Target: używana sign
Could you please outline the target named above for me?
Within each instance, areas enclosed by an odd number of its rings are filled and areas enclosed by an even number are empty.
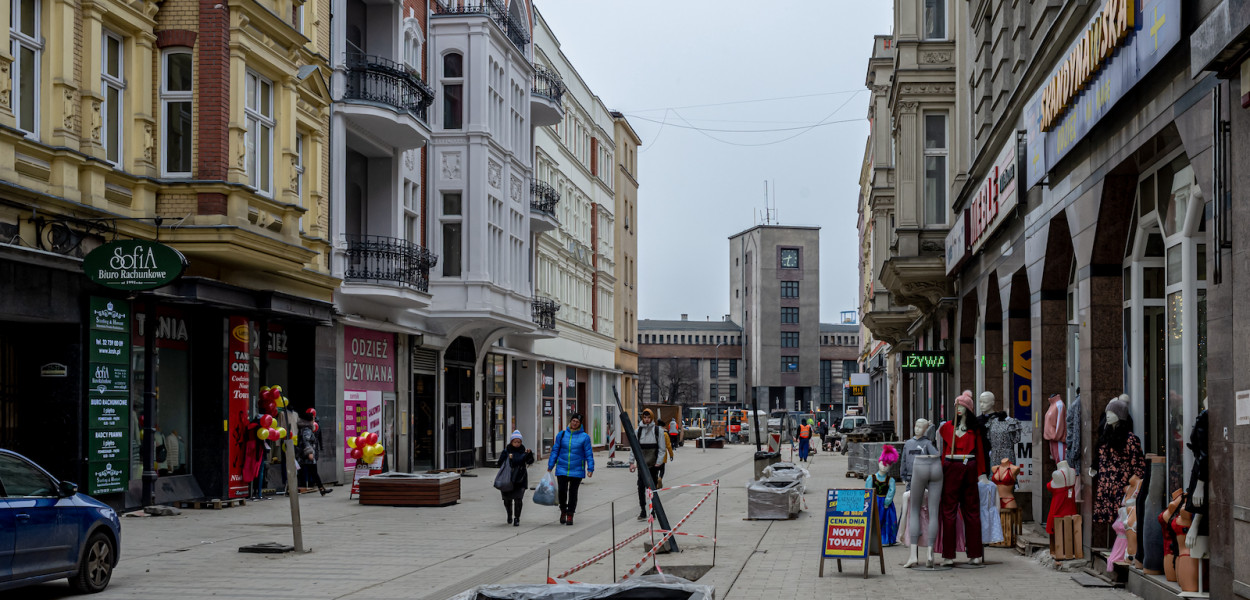
[[[83,269],[88,278],[101,285],[112,289],[134,291],[154,289],[168,284],[180,277],[187,265],[186,258],[177,250],[160,243],[143,240],[119,240],[104,244],[91,252],[83,259]]]

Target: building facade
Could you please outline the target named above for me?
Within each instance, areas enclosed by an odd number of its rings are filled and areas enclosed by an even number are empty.
[[[333,393],[332,295],[339,282],[330,267],[328,137],[330,35],[328,5],[280,0],[216,3],[176,0],[142,7],[110,1],[80,5],[36,0],[18,0],[0,18],[0,89],[0,292],[5,298],[0,327],[0,444],[35,457],[58,477],[83,483],[83,489],[117,506],[144,505],[142,473],[150,465],[156,502],[207,496],[226,498],[249,494],[241,468],[248,422],[262,385],[282,385],[300,410]],[[116,240],[154,240],[180,251],[188,265],[182,279],[151,292],[129,295],[86,281],[82,258],[95,247]],[[156,397],[150,419],[141,422],[147,365],[153,365]],[[78,431],[52,452],[34,436],[41,431]],[[21,401],[34,395],[50,399],[38,405]]]
[[[621,373],[620,395],[623,409],[636,422],[639,416],[636,404],[639,388],[638,289],[637,261],[638,257],[638,151],[642,141],[621,112],[612,112],[616,163],[615,236],[615,263],[618,271],[615,290],[616,349],[615,366]]]
[[[850,384],[851,374],[860,372],[858,360],[860,340],[860,329],[858,325],[846,323],[820,323],[820,364],[819,368],[820,386],[815,410],[829,411],[831,422],[838,422],[846,412],[846,406],[857,406],[860,398],[851,396]]]
[[[679,320],[661,320],[645,319],[639,321],[639,401],[640,405],[659,404],[697,406],[721,403],[741,407],[751,406],[746,393],[742,329],[726,315],[719,321],[690,321],[684,313]]]
[[[563,117],[557,124],[535,130],[535,185],[553,188],[560,197],[556,210],[559,226],[536,235],[535,286],[537,295],[562,306],[556,316],[558,335],[534,340],[533,351],[544,370],[554,372],[554,411],[541,415],[543,446],[549,445],[573,413],[582,413],[584,425],[595,446],[608,444],[608,431],[619,431],[612,387],[620,388],[620,372],[616,367],[617,334],[615,301],[617,284],[616,233],[616,164],[614,119],[597,95],[590,90],[560,48],[559,42],[538,12],[534,57],[537,69],[558,76],[566,90],[562,97]]]

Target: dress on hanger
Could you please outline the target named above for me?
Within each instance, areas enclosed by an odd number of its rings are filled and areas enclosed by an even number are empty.
[[[1052,495],[1046,527],[1047,534],[1054,534],[1054,523],[1055,519],[1071,516],[1077,514],[1073,484],[1075,483],[1068,480],[1068,473],[1060,471],[1065,486],[1054,487],[1053,481],[1047,482],[1046,487],[1051,491]]]

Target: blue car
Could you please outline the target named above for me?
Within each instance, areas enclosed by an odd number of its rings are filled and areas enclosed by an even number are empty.
[[[102,591],[108,584],[119,557],[120,522],[116,511],[95,499],[78,493],[76,484],[59,481],[20,454],[0,449],[0,591],[68,577],[71,586],[82,592],[91,593]]]

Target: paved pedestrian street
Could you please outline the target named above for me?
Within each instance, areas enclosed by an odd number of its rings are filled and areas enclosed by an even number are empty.
[[[494,583],[539,583],[612,546],[611,502],[615,502],[615,536],[619,541],[641,530],[634,475],[626,469],[605,468],[606,453],[596,453],[597,471],[583,486],[575,526],[560,526],[556,509],[526,502],[520,528],[507,525],[499,494],[491,486],[493,469],[478,470],[478,477],[462,478],[462,502],[442,508],[361,507],[342,486],[330,495],[305,494],[301,498],[305,543],[312,551],[302,555],[239,554],[238,546],[270,541],[290,543],[288,500],[281,498],[223,510],[186,510],[178,517],[123,518],[122,558],[110,586],[97,598],[266,598],[300,598],[441,600],[476,585]],[[681,528],[693,534],[719,535],[714,567],[698,581],[715,586],[717,599],[816,598],[910,597],[919,592],[933,598],[1109,599],[1134,597],[1119,590],[1081,588],[1066,574],[1049,570],[1011,550],[987,548],[988,567],[923,573],[900,568],[908,551],[902,546],[886,549],[886,575],[880,575],[875,561],[866,580],[862,578],[862,563],[847,563],[849,573],[838,574],[830,561],[823,579],[818,577],[824,488],[863,486],[860,480],[844,479],[845,458],[821,453],[813,458],[806,509],[793,521],[747,521],[745,483],[752,474],[753,447],[743,445],[703,451],[687,445],[679,450],[664,479],[667,486],[719,480],[723,484]],[[618,553],[614,569],[611,556],[567,578],[578,581],[605,583],[629,569],[644,554],[645,534]],[[712,565],[711,539],[679,537],[683,553],[659,556],[659,566]],[[666,492],[663,497],[669,517],[675,522],[712,488],[692,487]],[[72,596],[63,581],[20,590],[23,598],[48,599]],[[542,460],[531,471],[532,484],[542,476]],[[719,523],[711,518],[719,507]]]

